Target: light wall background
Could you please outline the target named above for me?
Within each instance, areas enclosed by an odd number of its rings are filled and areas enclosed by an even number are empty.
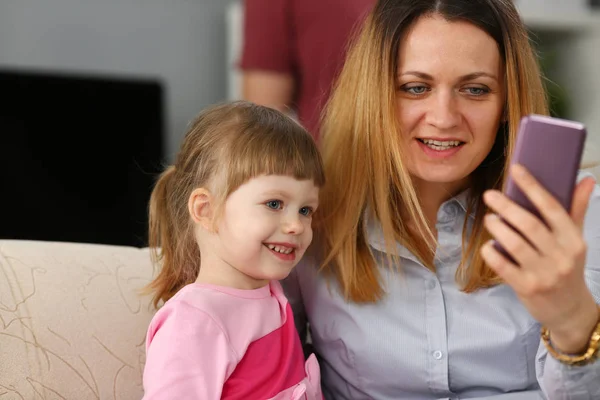
[[[239,98],[239,74],[235,66],[242,38],[243,9],[237,0],[1,0],[0,5],[0,68],[4,67],[79,73],[98,73],[104,75],[154,77],[162,81],[166,90],[166,152],[171,160],[179,145],[187,124],[200,109],[222,100]],[[571,102],[572,118],[587,123],[590,132],[585,160],[600,160],[600,37],[600,14],[582,10],[586,0],[516,0],[526,22],[539,33],[544,45],[557,49],[560,58],[550,78],[568,90]]]

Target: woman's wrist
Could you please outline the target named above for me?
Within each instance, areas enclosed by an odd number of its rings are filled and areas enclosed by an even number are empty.
[[[578,311],[569,318],[561,323],[560,326],[548,327],[552,347],[562,354],[580,354],[586,351],[590,340],[590,337],[600,318],[600,310],[590,293],[589,299],[581,304],[578,308]]]

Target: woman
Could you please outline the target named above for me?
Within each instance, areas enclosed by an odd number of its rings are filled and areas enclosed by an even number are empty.
[[[320,357],[324,390],[328,399],[431,399],[448,398],[541,399],[600,399],[600,364],[593,346],[593,331],[598,330],[600,293],[600,192],[590,178],[580,179],[568,214],[525,170],[507,167],[521,116],[548,112],[538,66],[525,29],[511,0],[380,0],[353,44],[323,120],[323,153],[328,181],[321,200],[318,258],[297,268],[286,282],[287,294],[293,299],[299,331],[304,338],[308,321],[314,348]],[[509,172],[541,211],[550,228],[503,196],[499,190]],[[499,254],[489,242],[495,237],[521,265],[520,269]],[[495,213],[519,229],[523,237],[513,232]],[[541,328],[550,335],[548,340],[540,340]]]

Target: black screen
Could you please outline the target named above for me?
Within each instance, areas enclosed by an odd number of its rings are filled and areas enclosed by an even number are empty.
[[[0,71],[0,238],[82,242],[144,246],[147,241],[147,205],[151,189],[162,163],[163,151],[163,89],[159,81],[137,79],[75,75],[40,72]]]

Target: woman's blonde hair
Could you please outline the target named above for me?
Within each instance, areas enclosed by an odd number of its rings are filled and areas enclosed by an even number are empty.
[[[188,209],[188,199],[194,189],[201,187],[209,188],[216,200],[217,216],[220,208],[230,194],[250,179],[262,175],[290,175],[299,180],[310,179],[320,188],[325,181],[322,161],[313,138],[298,124],[290,118],[273,109],[242,101],[238,101],[214,106],[202,111],[190,125],[174,164],[168,167],[159,177],[152,192],[149,205],[149,243],[155,265],[160,267],[159,273],[146,289],[146,293],[154,293],[154,306],[172,297],[182,287],[196,280],[200,267],[201,255],[193,233],[193,225]]]
[[[346,298],[355,302],[374,302],[382,298],[384,292],[379,271],[367,241],[365,211],[380,221],[389,255],[393,254],[395,243],[402,243],[429,268],[435,270],[431,260],[435,247],[435,239],[427,223],[414,187],[403,161],[401,142],[397,139],[400,129],[396,115],[396,76],[399,46],[405,32],[420,16],[439,15],[450,21],[467,21],[479,27],[495,39],[504,62],[507,98],[505,110],[506,122],[501,122],[492,151],[473,174],[467,215],[474,212],[475,216],[470,234],[465,223],[463,231],[463,254],[456,278],[465,292],[470,292],[499,283],[499,278],[482,260],[478,249],[491,237],[483,227],[483,218],[487,211],[481,196],[484,190],[502,186],[521,117],[529,113],[548,114],[547,101],[539,67],[526,30],[511,0],[380,0],[376,4],[349,50],[346,61],[324,113],[322,125],[322,152],[328,184],[323,190],[318,234],[324,256],[323,271],[336,277]],[[415,222],[417,231],[407,229],[407,221]],[[399,268],[399,257],[392,257],[392,265]]]

